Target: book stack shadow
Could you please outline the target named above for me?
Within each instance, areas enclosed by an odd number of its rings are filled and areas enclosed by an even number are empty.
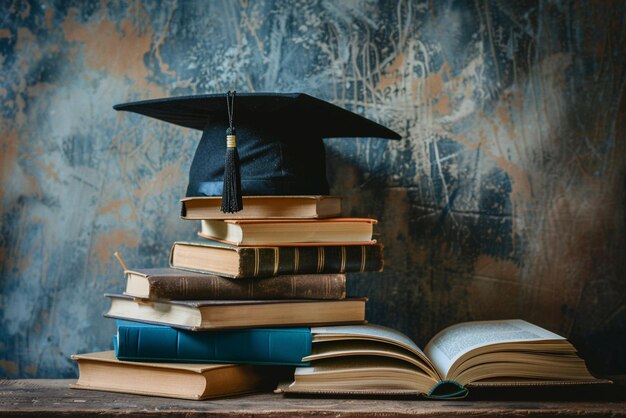
[[[233,214],[221,213],[219,197],[195,197],[182,199],[182,220],[197,222],[199,227],[196,240],[173,242],[169,256],[169,266],[161,268],[134,268],[125,270],[126,288],[119,294],[106,294],[111,303],[105,316],[116,320],[117,332],[113,339],[114,350],[71,356],[78,362],[80,376],[73,388],[99,390],[190,399],[204,399],[275,388],[278,379],[293,379],[294,367],[307,367],[311,363],[305,359],[312,354],[313,338],[312,327],[321,327],[365,323],[365,297],[346,297],[346,273],[382,271],[383,267],[383,246],[372,238],[375,219],[341,217],[341,199],[336,196],[244,196],[244,210]]]

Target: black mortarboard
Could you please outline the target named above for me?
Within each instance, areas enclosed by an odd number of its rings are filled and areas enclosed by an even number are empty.
[[[374,137],[392,139],[401,139],[397,133],[359,115],[319,99],[300,93],[289,94],[267,93],[243,93],[235,96],[223,94],[190,96],[148,100],[115,105],[114,110],[130,111],[185,127],[202,130],[203,134],[194,156],[190,171],[186,196],[218,196],[223,194],[223,178],[225,174],[226,132],[229,127],[229,109],[234,111],[234,117],[237,134],[236,148],[240,157],[241,186],[243,195],[324,195],[330,193],[326,178],[325,153],[322,138],[341,137]],[[227,104],[227,96],[235,101]]]

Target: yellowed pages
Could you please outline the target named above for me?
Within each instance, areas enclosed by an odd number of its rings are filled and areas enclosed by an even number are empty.
[[[569,345],[565,338],[522,320],[514,319],[512,320],[482,321],[469,322],[453,325],[441,331],[433,337],[427,345],[424,351],[426,355],[430,359],[441,376],[447,378],[452,367],[473,351],[485,347],[492,346],[504,350],[499,344],[541,342],[563,343],[563,345]],[[524,349],[518,345],[517,349]]]

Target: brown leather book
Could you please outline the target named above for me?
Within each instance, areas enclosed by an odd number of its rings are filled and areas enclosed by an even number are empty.
[[[170,255],[170,267],[234,278],[254,278],[293,274],[318,274],[383,271],[383,248],[382,244],[352,245],[285,246],[257,246],[243,247],[215,241],[206,240],[205,242],[174,242]]]
[[[135,297],[149,299],[196,300],[200,299],[215,300],[238,299],[244,300],[285,299],[344,299],[346,292],[346,274],[292,275],[286,275],[268,278],[256,279],[242,279],[236,280],[213,275],[197,273],[169,268],[145,268],[126,271],[127,283],[125,294]]]

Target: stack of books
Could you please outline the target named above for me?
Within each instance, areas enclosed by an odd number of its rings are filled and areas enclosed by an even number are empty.
[[[112,303],[105,316],[117,319],[117,333],[114,339],[114,350],[73,356],[79,365],[80,376],[74,388],[102,390],[192,399],[200,399],[249,392],[274,384],[278,366],[308,366],[314,339],[312,327],[365,323],[365,298],[346,298],[346,273],[383,271],[383,246],[373,239],[374,218],[341,218],[341,199],[336,196],[245,196],[243,210],[232,215],[220,212],[220,197],[196,197],[182,199],[181,217],[186,220],[199,221],[198,239],[191,242],[174,242],[169,257],[169,268],[126,269],[126,288],[122,294],[106,294]]]

